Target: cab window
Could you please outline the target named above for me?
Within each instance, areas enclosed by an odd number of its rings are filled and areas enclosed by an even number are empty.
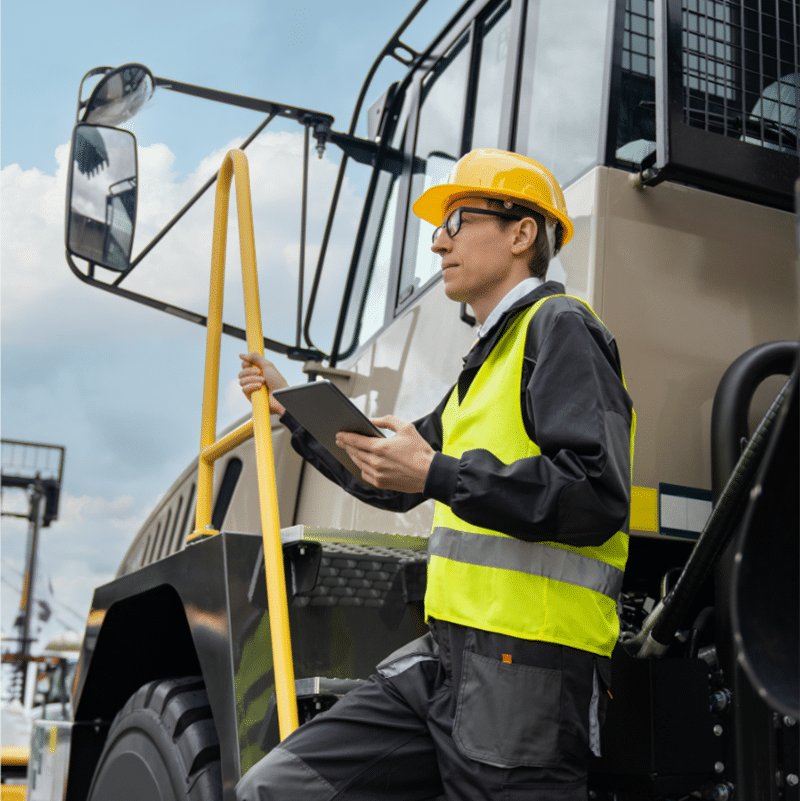
[[[510,3],[505,3],[492,14],[482,25],[477,93],[471,141],[467,150],[479,148],[498,148],[499,142],[504,81],[507,66],[510,29],[511,24]]]
[[[390,321],[398,306],[404,307],[419,289],[429,285],[439,273],[439,259],[430,250],[433,226],[418,219],[409,207],[428,186],[445,181],[456,160],[472,147],[498,147],[511,29],[510,1],[491,4],[465,27],[449,48],[423,76],[414,80],[405,92],[388,144],[395,154],[402,152],[406,165],[401,176],[391,169],[381,169],[375,178],[375,190],[369,205],[369,214],[336,359],[340,361],[351,356]]]
[[[459,38],[422,80],[405,241],[397,305],[403,305],[417,291],[439,274],[441,259],[431,251],[432,224],[418,219],[411,210],[411,204],[429,187],[445,181],[454,164],[465,152],[475,147],[499,147],[501,109],[507,62],[510,21],[510,2],[491,8],[487,14],[476,20],[467,32]]]
[[[529,5],[529,23],[526,35],[522,84],[531,86],[532,92],[521,94],[521,101],[531,104],[528,109],[520,109],[518,136],[519,152],[538,161],[551,170],[562,187],[598,162],[603,101],[604,66],[606,61],[609,0],[541,0]]]
[[[336,357],[341,360],[348,357],[359,347],[384,326],[390,287],[391,264],[394,252],[398,198],[401,178],[390,171],[381,170],[378,174],[362,248],[358,258],[358,265],[344,324],[341,351]],[[406,96],[389,146],[395,151],[403,151],[411,102]]]

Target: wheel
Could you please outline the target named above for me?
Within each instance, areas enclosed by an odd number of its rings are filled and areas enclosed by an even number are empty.
[[[140,688],[117,714],[111,726],[93,778],[88,801],[220,801],[222,797],[219,743],[203,681],[198,676],[151,681]]]

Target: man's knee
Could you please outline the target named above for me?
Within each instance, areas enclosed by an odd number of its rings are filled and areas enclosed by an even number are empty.
[[[318,773],[306,764],[303,760],[281,747],[276,747],[246,773],[236,787],[237,801],[330,801],[336,794],[335,788]]]

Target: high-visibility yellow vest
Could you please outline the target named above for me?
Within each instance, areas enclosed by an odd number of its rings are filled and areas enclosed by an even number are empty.
[[[618,639],[619,627],[616,605],[628,553],[628,534],[620,530],[601,546],[578,547],[552,542],[529,542],[465,522],[454,514],[448,505],[437,501],[428,551],[429,559],[425,616],[526,639],[557,643],[608,656]],[[443,453],[458,458],[469,449],[488,449],[505,464],[542,454],[539,447],[529,438],[523,422],[520,393],[526,332],[533,316],[545,301],[557,296],[547,296],[512,320],[473,380],[461,404],[455,387],[442,415]],[[631,433],[631,462],[633,455],[633,425]]]

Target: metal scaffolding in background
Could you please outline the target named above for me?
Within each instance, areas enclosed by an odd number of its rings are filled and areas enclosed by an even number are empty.
[[[57,518],[64,464],[65,450],[64,446],[2,439],[2,470],[0,474],[3,489],[17,489],[26,492],[28,499],[28,509],[26,513],[2,509],[0,513],[5,516],[27,519],[29,523],[26,547],[25,570],[19,612],[15,625],[19,633],[17,638],[10,640],[18,646],[11,652],[3,654],[3,663],[16,663],[15,677],[8,689],[10,695],[24,702],[27,666],[31,659],[31,645],[35,638],[31,636],[33,617],[32,612],[36,578],[39,531]]]

